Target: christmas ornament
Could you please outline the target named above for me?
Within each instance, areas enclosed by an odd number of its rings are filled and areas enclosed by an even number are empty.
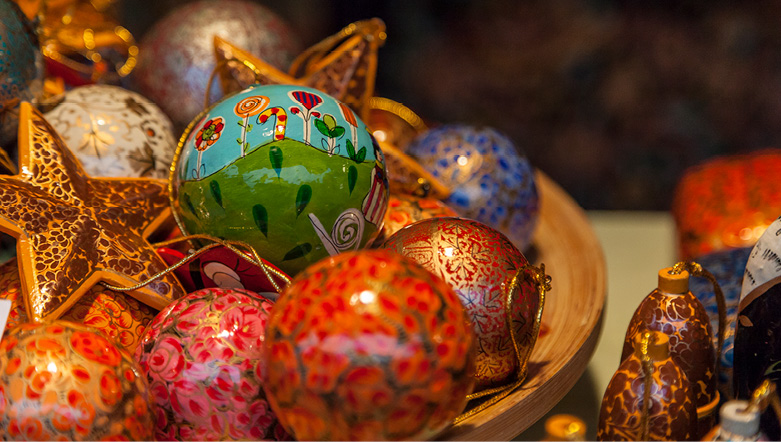
[[[658,288],[652,291],[639,305],[630,321],[625,337],[621,360],[626,359],[634,350],[634,343],[638,335],[648,331],[660,331],[669,337],[669,355],[681,369],[691,383],[691,387],[700,418],[699,428],[695,434],[700,439],[715,425],[715,413],[719,400],[719,395],[716,388],[717,380],[717,356],[712,342],[715,335],[711,328],[708,315],[701,303],[689,290],[689,272],[677,266],[660,270],[658,276]]]
[[[384,250],[362,250],[324,259],[299,274],[283,292],[273,310],[267,324],[263,355],[265,386],[272,407],[284,426],[299,440],[348,440],[425,439],[436,435],[463,409],[474,382],[474,337],[471,325],[457,296],[447,284],[410,260]]]
[[[362,247],[378,234],[387,207],[388,189],[383,155],[364,125],[344,104],[316,90],[287,85],[251,87],[218,103],[202,115],[183,136],[172,167],[170,200],[182,232],[207,234],[229,240],[239,240],[248,243],[264,258],[287,274],[293,275],[323,257]]]
[[[0,437],[7,440],[153,440],[153,405],[150,399],[148,384],[129,354],[115,345],[94,329],[62,320],[43,324],[24,324],[9,331],[0,343]]]
[[[155,23],[141,41],[138,65],[132,76],[136,90],[156,103],[172,120],[179,129],[183,128],[203,110],[205,94],[215,67],[214,55],[214,36],[229,38],[252,54],[263,54],[267,62],[276,67],[283,68],[288,66],[299,46],[295,35],[286,23],[269,9],[254,2],[242,0],[230,0],[218,1],[202,0],[180,6]],[[213,102],[222,97],[216,87],[212,87],[208,99]]]
[[[687,170],[676,187],[672,207],[672,212],[677,226],[679,253],[684,260],[712,252],[726,249],[752,247],[767,228],[781,212],[781,193],[775,185],[778,169],[781,165],[781,149],[767,149],[745,155],[738,155],[715,159]]]
[[[658,331],[648,331],[635,335],[633,351],[623,360],[608,386],[603,397],[598,424],[597,439],[609,441],[672,440],[670,441],[695,440],[697,429],[697,414],[692,383],[688,379],[682,370],[670,355],[670,344],[668,336]]]
[[[21,174],[14,176],[0,176],[0,230],[16,237],[27,314],[34,321],[57,318],[70,308],[76,300],[100,280],[131,287],[149,279],[167,267],[145,238],[168,217],[165,183],[157,180],[137,178],[89,178],[54,130],[30,104],[22,103],[20,110],[19,150]],[[165,275],[130,293],[140,301],[156,309],[162,309],[173,300],[183,295],[181,287],[173,276]]]
[[[29,17],[36,16],[40,23],[39,30],[42,51],[46,59],[47,83],[62,81],[63,89],[66,84],[71,87],[95,83],[118,84],[133,71],[137,61],[138,49],[133,35],[125,28],[120,25],[113,10],[115,0],[92,1],[88,0],[42,0],[33,2],[26,2],[26,12]]]
[[[117,346],[130,352],[134,351],[146,326],[158,312],[123,293],[115,292],[97,284],[76,301],[73,306],[62,315],[61,319],[92,327],[100,331],[110,338]],[[30,321],[25,309],[17,260],[14,258],[0,266],[0,299],[12,301],[12,307],[6,325],[6,330]]]
[[[19,106],[22,101],[33,101],[41,97],[43,86],[43,59],[38,44],[38,40],[31,23],[24,15],[17,5],[12,0],[1,0],[0,5],[0,16],[4,17],[0,23],[0,145],[7,145],[15,139],[17,134]]]
[[[262,370],[260,362],[261,346],[264,340],[264,329],[272,304],[252,292],[240,290],[204,289],[189,294],[171,304],[157,316],[147,329],[134,355],[148,380],[157,409],[155,437],[159,440],[259,440],[274,436],[276,420],[268,405],[261,383]]]
[[[539,209],[539,198],[534,178],[534,170],[528,161],[507,137],[492,128],[480,128],[464,125],[448,125],[432,129],[415,139],[407,148],[407,152],[452,191],[445,202],[464,217],[474,219],[501,231],[522,250],[529,245],[537,221]]]
[[[501,233],[477,221],[455,218],[429,218],[408,226],[398,231],[385,242],[383,248],[399,253],[415,261],[445,281],[456,291],[474,326],[478,345],[476,379],[476,391],[508,384],[515,378],[525,379],[526,364],[537,337],[543,307],[539,287],[534,284],[528,261],[518,249]]]
[[[781,265],[781,238],[778,234],[781,229],[781,217],[770,224],[751,251],[743,277],[737,313],[737,326],[734,342],[734,358],[733,379],[736,398],[749,398],[766,380],[777,384],[781,379],[781,340],[781,322],[777,313],[781,307]],[[781,436],[778,418],[762,415],[761,428],[771,440],[779,440]]]
[[[231,36],[231,41],[215,36],[214,45],[218,64],[223,64],[228,68],[222,71],[222,85],[225,93],[235,92],[254,83],[267,85],[274,84],[287,84],[315,88],[350,106],[360,118],[366,120],[369,112],[369,100],[373,97],[377,65],[377,50],[384,42],[386,38],[384,22],[377,18],[349,24],[338,33],[309,48],[297,57],[291,66],[289,74],[277,69],[274,64],[253,55],[252,51],[243,49],[241,43]]]
[[[274,300],[278,297],[279,287],[284,287],[289,281],[289,277],[269,263],[261,258],[268,274],[260,266],[254,265],[241,258],[234,252],[221,246],[206,251],[193,258],[187,265],[182,265],[173,271],[188,293],[205,288],[244,289],[254,292],[270,300]],[[159,248],[158,253],[171,267],[188,256],[180,250],[168,248]]]
[[[412,195],[400,194],[395,195],[391,194],[389,200],[388,209],[384,218],[383,229],[380,236],[374,241],[378,244],[382,244],[386,239],[394,234],[402,228],[421,220],[436,217],[456,217],[457,213],[441,201],[431,198],[420,198]]]
[[[155,104],[138,94],[115,86],[101,85],[90,85],[75,88],[65,93],[61,102],[52,110],[45,113],[45,117],[58,133],[78,159],[87,174],[102,177],[139,177],[168,178],[169,170],[176,144],[170,119]]]
[[[722,397],[734,397],[733,387],[734,345],[736,329],[737,312],[744,272],[751,252],[751,248],[723,249],[694,259],[714,276],[722,290],[725,300],[726,319],[724,333],[724,341],[721,351],[718,387]],[[712,330],[718,330],[718,301],[713,285],[704,278],[690,278],[689,285],[691,291],[703,305],[709,316]],[[718,349],[718,337],[714,333],[713,340],[714,347]]]

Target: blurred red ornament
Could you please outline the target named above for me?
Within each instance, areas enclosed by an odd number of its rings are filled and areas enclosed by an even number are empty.
[[[448,425],[463,409],[474,384],[474,333],[458,298],[449,286],[409,259],[384,249],[342,253],[314,264],[295,277],[281,295],[269,319],[264,346],[265,384],[272,407],[286,429],[299,440],[350,440],[423,439],[432,437]]]
[[[677,185],[672,206],[672,211],[677,227],[680,259],[692,259],[711,252],[734,248],[752,247],[766,229],[781,213],[781,187],[776,185],[778,173],[781,168],[781,149],[766,149],[755,153],[718,158],[688,169]]]

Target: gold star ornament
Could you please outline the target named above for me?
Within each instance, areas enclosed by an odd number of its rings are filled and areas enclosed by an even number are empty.
[[[374,93],[377,68],[377,51],[386,39],[384,22],[377,17],[348,25],[338,33],[327,38],[306,50],[293,61],[289,73],[283,72],[261,59],[217,36],[214,37],[215,53],[218,67],[223,66],[227,68],[220,71],[221,84],[225,94],[240,90],[254,83],[267,84],[289,84],[310,87],[320,90],[349,105],[364,121],[368,121],[369,101]]]
[[[168,268],[145,238],[170,217],[166,181],[145,178],[92,178],[87,176],[78,162],[43,116],[25,101],[20,108],[19,137],[19,174],[14,176],[0,176],[0,230],[17,238],[17,249],[24,299],[28,314],[36,322],[58,318],[95,284],[101,281],[127,287],[136,286]],[[184,291],[173,275],[167,274],[130,293],[140,301],[156,309],[162,309],[174,300],[184,295]]]

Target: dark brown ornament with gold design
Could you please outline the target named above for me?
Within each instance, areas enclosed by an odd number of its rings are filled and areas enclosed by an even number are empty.
[[[597,440],[692,440],[696,438],[697,424],[697,414],[693,390],[683,371],[671,356],[670,341],[666,334],[655,331],[645,331],[635,335],[633,350],[623,361],[609,383],[603,398],[599,418],[597,433]]]
[[[709,317],[701,303],[689,290],[689,274],[686,270],[674,271],[672,267],[663,269],[659,273],[659,286],[646,297],[634,313],[626,333],[622,355],[622,361],[633,353],[633,341],[646,330],[661,332],[668,336],[671,357],[683,371],[691,382],[696,404],[702,416],[696,436],[700,437],[706,434],[714,425],[715,410],[719,397],[716,388],[716,352],[712,344],[712,331]]]

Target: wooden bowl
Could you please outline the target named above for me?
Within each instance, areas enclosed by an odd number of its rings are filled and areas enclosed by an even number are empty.
[[[585,370],[595,348],[600,334],[603,309],[606,297],[606,269],[602,248],[583,211],[560,187],[542,172],[538,172],[536,177],[541,201],[540,217],[530,250],[526,256],[537,265],[544,262],[547,272],[552,278],[552,290],[548,293],[544,309],[541,333],[530,359],[528,376],[524,384],[503,400],[452,427],[438,436],[442,440],[511,440],[537,421],[564,397]]]

